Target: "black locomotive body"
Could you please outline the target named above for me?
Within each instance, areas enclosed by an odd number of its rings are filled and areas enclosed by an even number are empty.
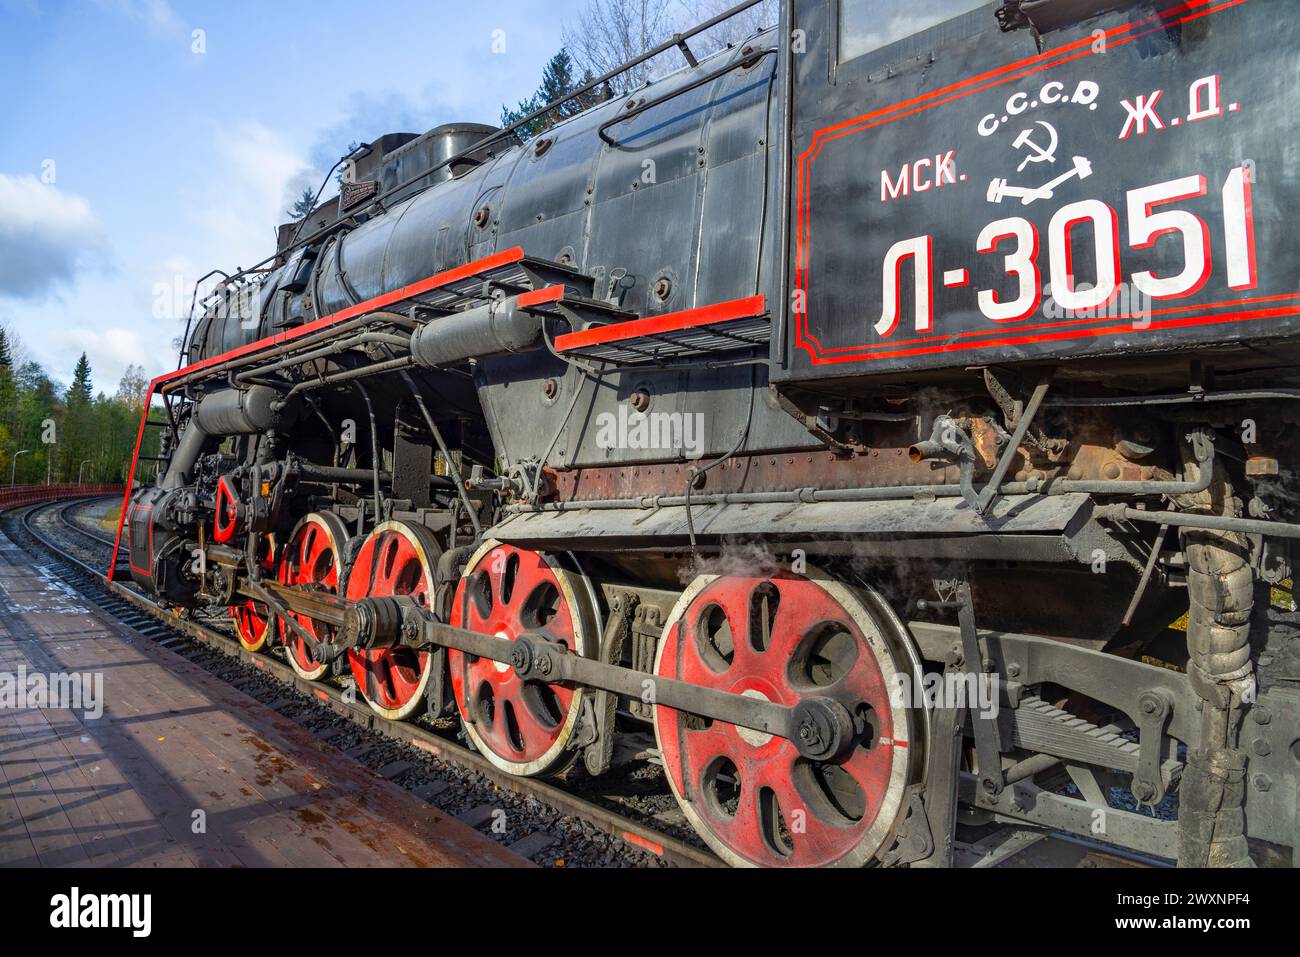
[[[1300,206],[1292,143],[1298,123],[1300,31],[1283,0],[947,0],[892,18],[865,0],[793,0],[775,28],[521,140],[514,131],[464,124],[382,137],[348,157],[341,195],[288,227],[264,269],[225,278],[186,337],[182,368],[153,382],[166,407],[158,478],[129,493],[125,544],[134,581],[178,606],[227,605],[244,647],[281,653],[308,680],[350,680],[384,718],[459,714],[464,736],[499,768],[526,775],[607,772],[619,739],[645,733],[686,818],[727,862],[759,865],[954,864],[968,852],[956,838],[999,823],[1068,832],[1187,865],[1243,865],[1296,847],[1300,650],[1289,566],[1296,525],[1299,268],[1286,221]]]

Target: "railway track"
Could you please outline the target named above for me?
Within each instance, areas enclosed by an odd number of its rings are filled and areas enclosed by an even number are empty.
[[[547,849],[545,837],[556,837],[550,845],[562,848],[569,840],[595,842],[594,852],[577,855],[580,861],[599,865],[717,867],[724,865],[710,852],[582,795],[540,779],[510,777],[450,737],[422,724],[384,721],[350,697],[345,686],[302,680],[287,664],[270,655],[245,651],[232,636],[204,622],[183,618],[122,582],[105,583],[102,573],[113,539],[87,528],[77,514],[90,500],[76,500],[32,507],[5,514],[0,523],[13,542],[49,562],[69,585],[112,617],[162,646],[184,653],[187,644],[251,668],[264,677],[302,693],[301,703],[281,696],[268,702],[301,723],[319,724],[320,709],[360,730],[362,740],[347,748],[353,736],[338,733],[339,721],[329,721],[321,736],[385,776],[400,780],[420,755],[394,753],[394,748],[374,747],[373,736],[414,749],[442,764],[460,769],[467,777],[484,779],[483,799],[448,806],[441,801],[440,781],[413,785],[411,791],[478,828],[493,826],[501,802],[496,795],[516,795],[529,812],[537,805],[554,812],[542,816],[555,818],[580,835],[560,838],[534,829],[511,842],[525,852],[539,844],[531,856],[543,863],[569,862],[571,858]],[[623,846],[612,852],[599,835],[611,838]],[[619,805],[626,799],[604,794],[604,801]],[[80,541],[70,541],[65,533],[71,531]]]
[[[271,680],[299,691],[314,712],[323,709],[362,730],[487,779],[491,787],[553,809],[559,816],[578,820],[583,831],[595,830],[621,842],[631,863],[660,863],[690,867],[724,867],[709,850],[630,817],[626,798],[605,794],[597,800],[545,780],[508,776],[446,733],[420,723],[383,721],[364,705],[350,699],[345,685],[306,681],[274,655],[246,651],[217,621],[205,622],[179,616],[123,582],[105,583],[101,569],[106,565],[114,538],[92,528],[83,513],[96,499],[30,506],[4,515],[0,523],[15,543],[55,564],[68,584],[116,619],[163,646],[180,651],[187,644],[252,669]],[[1170,863],[1076,836],[1007,826],[984,831],[976,841],[958,841],[958,866],[974,868],[1021,867],[1168,867]],[[347,750],[380,773],[391,777],[394,766],[409,764],[386,753],[375,754],[361,745]],[[522,850],[540,854],[553,842],[545,831],[531,831],[513,842]],[[456,815],[478,827],[491,822],[493,804],[473,803]],[[437,786],[415,785],[413,792],[440,807]],[[68,531],[79,541],[55,540]],[[336,744],[333,728],[320,735]],[[288,701],[281,697],[270,702],[273,708]],[[301,713],[289,716],[309,724]]]

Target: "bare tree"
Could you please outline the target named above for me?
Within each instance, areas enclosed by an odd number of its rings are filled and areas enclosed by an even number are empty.
[[[563,43],[581,70],[596,77],[735,5],[735,0],[590,0],[579,17],[565,25],[562,31]],[[702,57],[749,37],[762,28],[776,24],[777,0],[763,2],[717,25],[689,42],[695,56]],[[615,93],[623,93],[639,87],[652,78],[686,65],[682,53],[673,49],[635,67],[610,84]]]
[[[779,14],[779,0],[762,0],[762,2],[735,15],[705,31],[690,41],[690,45],[697,57],[707,56],[725,47],[736,45],[765,29],[777,25]],[[704,22],[736,5],[739,0],[677,0],[679,12],[679,32]]]
[[[0,323],[4,330],[6,343],[10,354],[11,368],[15,371],[19,370],[31,360],[31,354],[11,322],[7,321]]]
[[[129,364],[121,378],[116,395],[117,399],[131,408],[138,409],[143,406],[145,396],[148,390],[149,379],[142,365]]]
[[[677,0],[590,0],[578,19],[562,29],[563,43],[582,71],[598,77],[670,38],[676,31],[675,13]],[[653,75],[675,68],[681,63],[681,54],[665,54],[639,65],[611,83],[611,88],[618,93],[639,87]]]

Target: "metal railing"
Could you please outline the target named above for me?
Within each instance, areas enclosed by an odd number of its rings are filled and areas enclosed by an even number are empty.
[[[93,485],[61,484],[59,485],[25,485],[0,487],[0,510],[9,509],[58,500],[123,494],[124,486],[119,484],[101,484]]]

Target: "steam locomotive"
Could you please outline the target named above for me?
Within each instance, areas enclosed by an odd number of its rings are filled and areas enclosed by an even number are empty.
[[[227,607],[243,646],[281,654],[305,680],[349,680],[382,718],[458,717],[464,738],[496,766],[516,775],[605,775],[631,741],[657,761],[686,819],[727,863],[764,866],[954,865],[996,824],[1075,834],[1192,867],[1286,860],[1296,847],[1300,642],[1291,582],[1296,503],[1300,264],[1287,224],[1300,196],[1292,142],[1298,125],[1300,26],[1283,0],[912,0],[791,0],[776,27],[703,58],[690,45],[737,7],[579,90],[598,102],[526,139],[523,125],[561,114],[555,103],[506,130],[466,123],[380,137],[344,159],[340,194],[281,231],[277,251],[259,267],[221,278],[184,340],[181,368],[154,379],[160,466],[124,502],[121,576],[179,608]],[[688,65],[622,96],[601,95],[621,71],[678,50]]]

